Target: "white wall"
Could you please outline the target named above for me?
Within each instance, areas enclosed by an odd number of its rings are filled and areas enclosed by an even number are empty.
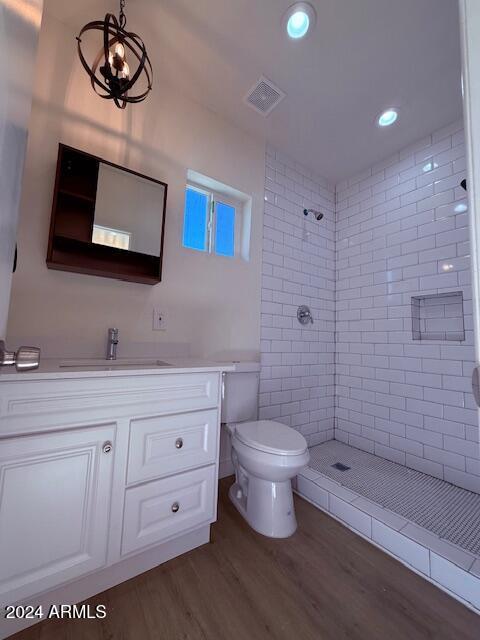
[[[122,111],[94,94],[77,58],[75,35],[70,29],[47,14],[42,25],[35,90],[20,216],[18,272],[14,275],[8,330],[10,344],[31,342],[44,348],[44,355],[99,355],[103,352],[107,327],[115,325],[120,328],[120,356],[128,344],[157,342],[160,354],[166,344],[175,350],[187,350],[190,344],[192,355],[251,358],[258,356],[260,315],[260,283],[265,143],[241,131],[212,112],[157,83],[152,94],[145,102]],[[154,287],[77,274],[47,270],[45,262],[57,150],[60,141],[167,182],[169,186],[162,283]],[[181,248],[185,174],[191,168],[253,196],[252,237],[249,261],[207,256]],[[152,310],[155,305],[166,315],[167,331],[152,332]]]
[[[468,218],[466,194],[459,184],[466,175],[463,123],[457,122],[433,134],[355,177],[337,186],[337,378],[336,439],[475,491],[480,490],[480,465],[478,451],[478,419],[471,388],[470,378],[475,357],[474,347]],[[460,291],[464,294],[465,341],[413,340],[411,297]]]
[[[25,156],[28,123],[32,98],[31,86],[43,5],[43,0],[20,0],[14,3],[0,0],[0,339],[6,339],[7,319],[10,296],[20,197],[20,188]]]
[[[333,438],[334,418],[335,289],[335,188],[305,167],[269,147],[266,156],[265,205],[263,240],[261,359],[260,418],[278,420],[300,431],[311,445]],[[296,316],[298,306],[307,304],[310,308],[315,323],[303,326],[299,323]],[[303,217],[303,208],[316,208],[325,214],[321,221]]]

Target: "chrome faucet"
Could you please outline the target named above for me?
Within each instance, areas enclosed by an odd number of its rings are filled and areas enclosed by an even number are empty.
[[[116,360],[117,354],[117,347],[119,340],[119,333],[118,328],[109,328],[108,332],[107,351],[106,360]]]

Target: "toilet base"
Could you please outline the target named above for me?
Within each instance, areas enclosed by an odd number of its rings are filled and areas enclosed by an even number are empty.
[[[297,525],[294,508],[291,480],[276,482],[269,481],[249,475],[248,479],[247,496],[237,481],[230,487],[229,494],[230,499],[240,513],[253,529],[264,536],[275,538],[286,538],[290,536],[296,531]]]

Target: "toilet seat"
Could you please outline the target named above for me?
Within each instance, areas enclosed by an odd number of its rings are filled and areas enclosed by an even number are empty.
[[[237,424],[235,430],[235,437],[245,445],[260,451],[283,456],[292,455],[303,455],[307,449],[306,442],[302,434],[287,426],[279,422],[264,420]]]

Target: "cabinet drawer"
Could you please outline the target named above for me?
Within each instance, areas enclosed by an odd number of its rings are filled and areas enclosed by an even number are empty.
[[[127,480],[129,484],[140,481],[156,478],[214,462],[216,458],[217,443],[218,415],[215,409],[193,413],[132,420],[130,424],[130,441]]]
[[[1,382],[0,430],[3,435],[29,431],[37,431],[42,428],[63,427],[67,424],[81,421],[107,421],[124,416],[143,415],[162,415],[215,408],[219,403],[219,386],[220,374],[216,372],[169,374],[130,374],[126,372],[110,377],[102,377],[12,382]]]
[[[157,543],[201,525],[213,521],[215,514],[215,485],[216,467],[212,466],[187,472],[126,490],[122,542],[122,556]]]

